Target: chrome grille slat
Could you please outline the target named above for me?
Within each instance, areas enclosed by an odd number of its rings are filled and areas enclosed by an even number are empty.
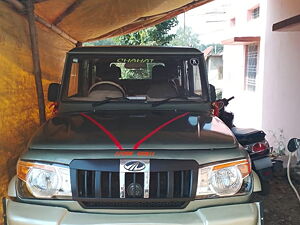
[[[100,171],[96,171],[95,176],[95,197],[97,198],[101,198],[101,173]]]
[[[108,177],[108,197],[111,198],[112,196],[112,192],[111,194],[112,189],[111,191],[112,187],[112,174],[110,171],[108,174],[109,179]]]
[[[180,193],[180,197],[183,197],[184,191],[184,171],[181,171],[180,174],[181,184]]]
[[[175,196],[173,196],[174,190],[174,173],[175,172],[171,171],[167,173],[168,180],[167,185],[167,198],[171,198]]]
[[[160,172],[157,172],[157,198],[160,198]]]

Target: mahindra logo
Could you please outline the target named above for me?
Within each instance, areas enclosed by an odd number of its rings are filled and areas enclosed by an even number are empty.
[[[139,161],[130,161],[124,164],[124,168],[129,171],[140,171],[144,169],[145,169],[146,165],[143,162]]]

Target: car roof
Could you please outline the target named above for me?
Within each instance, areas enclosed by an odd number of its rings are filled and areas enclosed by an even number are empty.
[[[195,48],[183,47],[166,47],[146,46],[87,46],[83,47],[77,47],[69,51],[68,54],[112,54],[114,55],[118,54],[123,55],[134,54],[134,55],[138,54],[149,55],[147,54],[158,55],[171,55],[169,54],[176,55],[195,55],[203,54],[201,51]]]

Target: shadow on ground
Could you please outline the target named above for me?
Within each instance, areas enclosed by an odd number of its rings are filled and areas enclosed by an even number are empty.
[[[274,177],[271,183],[271,188],[269,196],[262,197],[264,202],[264,211],[265,225],[300,225],[300,205],[295,194],[290,186],[286,177],[280,176],[282,177]],[[296,188],[300,191],[300,183],[295,183]]]

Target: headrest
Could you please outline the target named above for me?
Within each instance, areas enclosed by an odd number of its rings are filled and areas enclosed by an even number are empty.
[[[166,80],[167,79],[166,70],[164,66],[162,65],[157,65],[153,67],[152,70],[152,79],[153,81],[157,81]]]
[[[99,69],[97,67],[97,75],[103,79],[101,80],[112,81],[118,81],[121,76],[121,69],[118,67],[114,65],[110,66],[112,67],[106,67]]]
[[[121,69],[118,67],[114,65],[113,65],[110,67],[109,68],[107,72],[109,77],[110,77],[109,80],[119,80],[119,79],[121,76]]]

